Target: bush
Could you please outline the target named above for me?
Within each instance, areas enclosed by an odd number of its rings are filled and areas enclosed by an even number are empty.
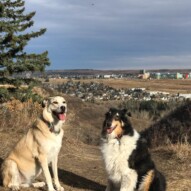
[[[0,103],[8,102],[9,101],[15,99],[17,99],[23,102],[27,101],[31,99],[34,102],[40,102],[42,101],[42,97],[36,93],[33,92],[33,88],[41,84],[41,82],[35,79],[30,79],[16,78],[0,78],[0,84],[4,84],[4,88],[0,88]]]
[[[8,88],[0,88],[0,103],[7,102],[9,99],[10,101],[10,95],[8,90],[6,89]]]
[[[40,104],[36,102],[34,103],[31,99],[26,102],[22,102],[18,100],[14,99],[11,100],[0,106],[0,113],[1,117],[0,120],[0,124],[1,132],[25,132],[26,129],[34,122],[41,112],[42,111],[41,104]]]
[[[32,100],[34,102],[36,102],[41,103],[43,99],[41,96],[36,93],[35,94],[30,86],[28,88],[24,88],[20,89],[11,87],[12,88],[0,88],[0,103],[2,103],[7,102],[11,100],[16,99],[22,102],[27,102],[25,101]]]
[[[170,143],[175,144],[179,142],[182,143],[191,143],[191,101],[185,101],[184,104],[180,105],[170,112],[160,120],[159,120],[143,131],[142,132],[141,134],[147,139],[149,144],[153,146],[156,146]],[[177,105],[180,104],[178,101]]]
[[[157,120],[166,113],[166,114],[172,111],[179,106],[180,106],[186,102],[184,101],[180,102],[174,101],[167,102],[161,101],[151,100],[147,101],[143,100],[129,100],[124,102],[118,107],[122,108],[126,108],[129,112],[135,113],[137,117],[143,118],[144,115],[141,115],[141,113],[148,113],[148,114],[152,120]]]
[[[6,84],[13,85],[18,88],[19,87],[22,85],[31,85],[29,84],[37,85],[41,84],[41,81],[34,79],[17,78],[0,78],[0,84]]]

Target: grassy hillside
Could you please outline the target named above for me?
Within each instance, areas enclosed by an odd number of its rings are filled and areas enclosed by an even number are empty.
[[[63,145],[59,157],[59,174],[60,180],[66,191],[104,191],[107,180],[99,148],[99,143],[100,135],[104,114],[108,109],[110,107],[116,107],[120,105],[120,103],[115,101],[111,102],[105,102],[101,104],[85,103],[80,100],[80,99],[64,95],[68,103],[68,110],[67,121],[64,127],[65,135],[63,141]],[[159,139],[157,146],[156,146],[151,149],[151,153],[158,168],[160,170],[165,174],[168,184],[168,191],[190,191],[191,185],[191,172],[188,167],[191,165],[191,149],[188,142],[169,142],[165,147],[159,143],[163,143],[163,139]],[[0,143],[1,147],[0,152],[0,162],[4,159],[8,153],[18,140],[22,137],[42,110],[40,104],[30,101],[22,103],[16,100],[13,100],[0,106],[0,113],[1,117],[0,122]],[[155,140],[161,132],[165,134],[169,134],[169,132],[176,132],[177,136],[182,128],[190,134],[191,124],[191,103],[176,109],[173,113],[168,114],[162,119],[153,124],[153,120],[149,119],[147,115],[141,117],[137,115],[133,115],[130,119],[134,127],[140,131],[142,131],[148,127],[147,135]],[[54,95],[55,91],[46,92],[38,90],[35,91],[48,95]],[[157,136],[151,133],[153,128],[158,130]],[[32,191],[39,190],[37,189],[30,188],[22,190]],[[0,190],[7,191],[1,185],[0,186]],[[173,140],[177,138],[179,137],[173,137]],[[42,175],[39,179],[43,179]]]
[[[182,143],[186,143],[191,144],[191,101],[187,101],[185,104],[177,108],[176,109],[165,116],[160,120],[153,124],[141,133],[145,136],[150,144],[151,145],[156,147],[165,144],[173,143],[171,144]]]

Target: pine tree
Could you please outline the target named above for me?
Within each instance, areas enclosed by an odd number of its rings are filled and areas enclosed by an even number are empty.
[[[0,71],[9,75],[16,73],[27,71],[44,71],[46,66],[50,64],[48,57],[48,52],[46,51],[40,54],[34,54],[36,53],[28,54],[24,49],[25,47],[32,38],[38,37],[42,35],[47,31],[43,28],[36,32],[26,32],[26,29],[32,27],[34,23],[32,19],[36,12],[31,12],[27,14],[24,13],[25,9],[25,2],[22,0],[1,0],[0,3]]]

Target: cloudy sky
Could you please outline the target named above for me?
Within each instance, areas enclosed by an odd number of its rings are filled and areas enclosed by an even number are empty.
[[[142,69],[191,68],[191,0],[26,0],[26,12],[35,11],[34,24],[32,30],[37,30],[41,28],[47,28],[46,34],[38,38],[31,40],[26,51],[38,53],[48,50],[50,59],[52,64],[48,69]]]

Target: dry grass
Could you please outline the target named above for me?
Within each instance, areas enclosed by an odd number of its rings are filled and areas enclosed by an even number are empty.
[[[104,113],[112,106],[117,106],[115,102],[109,102],[99,105],[88,103],[84,103],[79,99],[70,97],[65,95],[68,103],[68,110],[67,121],[64,127],[65,133],[63,144],[59,157],[59,174],[60,180],[66,191],[104,191],[107,180],[99,148],[97,145],[100,135]],[[170,144],[164,147],[160,147],[152,149],[151,152],[158,169],[164,173],[167,179],[168,187],[167,191],[190,191],[191,185],[190,178],[191,180],[191,172],[189,169],[191,166],[191,146],[187,143],[179,143],[175,144]],[[22,103],[17,100],[13,100],[0,107],[0,113],[1,117],[0,122],[0,142],[1,146],[0,153],[0,160],[4,159],[7,154],[14,145],[21,138],[39,114],[41,110],[41,105],[34,103],[31,100],[25,103]],[[146,127],[149,127],[151,122],[146,114],[142,113],[140,117],[133,116],[131,119],[132,124],[136,129],[141,130]],[[40,191],[37,189],[30,188],[22,190],[31,191]],[[0,191],[6,191],[0,184]],[[88,141],[92,144],[87,144]]]
[[[170,156],[174,159],[180,162],[180,163],[184,163],[191,162],[191,145],[188,143],[183,142],[185,143],[178,142],[180,143],[173,144],[169,143],[168,145],[164,146],[160,146],[150,149],[154,152],[163,152],[169,154],[169,156]],[[191,163],[190,164],[191,166]]]
[[[148,128],[141,132],[143,136],[147,139],[149,144],[153,147],[154,146],[164,145],[173,143],[173,144],[181,142],[187,144],[187,143],[191,144],[191,101],[188,101],[183,104],[172,111],[159,120],[158,120],[148,127]]]
[[[1,117],[0,120],[0,131],[3,135],[3,137],[5,133],[11,133],[9,132],[16,133],[22,133],[26,131],[31,125],[34,121],[40,112],[41,111],[41,107],[40,104],[36,103],[33,103],[32,100],[23,103],[18,100],[17,100],[13,99],[15,100],[10,101],[5,104],[1,105],[0,112]]]
[[[191,161],[191,145],[188,143],[183,142],[185,143],[170,144],[169,144],[167,148],[174,153],[174,154],[177,158],[178,159],[182,161],[187,161],[189,158]]]
[[[190,169],[191,165],[191,147],[189,144],[183,143],[178,143],[174,144],[170,144],[165,146],[160,146],[151,150],[152,155],[157,166],[164,174],[166,178],[167,182],[167,191],[190,191],[191,185],[191,180],[190,182],[191,177],[191,173]]]

